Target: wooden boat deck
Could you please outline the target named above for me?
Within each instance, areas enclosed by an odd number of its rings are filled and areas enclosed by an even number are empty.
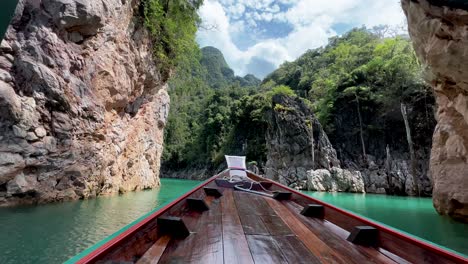
[[[348,232],[343,230],[324,220],[305,217],[299,214],[301,206],[291,201],[277,201],[272,198],[226,188],[221,188],[224,194],[219,198],[209,197],[208,201],[210,209],[203,212],[186,211],[178,216],[184,220],[191,234],[187,238],[169,240],[165,236],[163,243],[156,243],[159,248],[156,253],[150,252],[137,263],[394,263],[393,260],[376,250],[357,245],[347,241]],[[167,244],[164,251],[159,244]]]
[[[279,184],[271,181],[264,185],[272,191],[288,192],[285,199],[277,199],[257,194],[235,190],[228,184],[217,182],[219,175],[213,177],[177,200],[158,210],[81,259],[77,263],[238,263],[402,263],[468,263],[466,258],[405,235],[315,199],[311,198]],[[355,240],[350,242],[358,229],[365,227],[375,232],[369,237],[359,236],[373,242],[369,245],[365,246]],[[300,213],[311,205],[324,210],[314,216],[306,216]],[[266,180],[250,173],[249,177],[257,181]],[[221,195],[215,195],[219,191]]]

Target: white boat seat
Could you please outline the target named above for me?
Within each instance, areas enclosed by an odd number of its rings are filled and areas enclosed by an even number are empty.
[[[247,178],[246,167],[246,157],[244,156],[233,156],[225,155],[226,160],[227,164],[229,170],[230,180],[235,180],[235,178]]]

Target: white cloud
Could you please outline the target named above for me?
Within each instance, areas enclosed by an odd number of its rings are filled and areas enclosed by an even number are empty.
[[[286,60],[291,60],[295,59],[307,50],[319,47],[327,43],[328,38],[337,34],[333,28],[337,25],[344,24],[356,26],[364,25],[371,27],[382,24],[396,26],[405,22],[404,16],[400,6],[400,0],[280,0],[206,0],[199,12],[205,24],[218,26],[216,30],[198,32],[197,39],[201,46],[214,46],[221,50],[225,56],[228,63],[238,75],[247,74],[247,66],[253,57],[260,58],[278,66]],[[273,21],[280,23],[286,23],[292,26],[292,30],[287,36],[263,39],[246,35],[265,31],[259,27],[260,23],[269,23]],[[237,47],[233,40],[235,36],[237,40],[244,35],[257,40],[246,49],[242,50]],[[284,8],[286,4],[288,10],[280,10],[280,5]]]

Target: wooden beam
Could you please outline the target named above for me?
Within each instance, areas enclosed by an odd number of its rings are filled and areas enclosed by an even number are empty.
[[[217,198],[221,197],[222,195],[221,191],[218,188],[204,187],[205,194],[208,196],[213,196]]]
[[[315,204],[309,204],[305,206],[301,212],[302,215],[309,217],[322,218],[323,220],[324,216],[324,209],[323,205]]]
[[[369,226],[356,226],[352,231],[348,237],[347,240],[353,243],[366,246],[377,246],[378,244],[378,231],[376,228]]]
[[[158,217],[157,222],[158,230],[163,234],[171,235],[177,238],[184,238],[190,235],[190,233],[184,222],[181,218],[177,217],[173,217],[167,216],[169,217]]]
[[[145,253],[137,262],[136,264],[154,264],[158,263],[171,238],[170,237],[169,235],[164,235],[156,241],[156,243],[148,250]]]
[[[273,198],[277,200],[289,200],[291,197],[292,193],[288,192],[276,192],[273,194]]]
[[[252,264],[254,263],[252,257],[244,231],[240,219],[238,209],[237,209],[233,195],[233,191],[228,189],[221,200],[223,232],[223,241],[224,257],[225,263]]]
[[[186,200],[189,208],[196,211],[200,211],[200,212],[209,210],[209,207],[203,199],[199,198],[187,198]]]

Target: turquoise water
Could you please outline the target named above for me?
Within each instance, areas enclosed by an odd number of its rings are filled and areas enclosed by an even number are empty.
[[[0,3],[0,42],[2,38],[3,40],[3,36],[7,28],[14,13],[18,0],[1,0]]]
[[[97,198],[92,200],[85,200],[36,206],[26,206],[11,208],[0,208],[0,263],[4,264],[11,263],[61,263],[117,231],[146,213],[180,196],[200,183],[196,181],[169,179],[162,179],[162,188],[151,190]]]
[[[375,220],[388,226],[396,228],[413,235],[431,242],[456,251],[463,254],[468,255],[468,224],[464,224],[453,220],[448,217],[438,215],[433,207],[431,198],[423,198],[392,196],[369,194],[336,193],[314,192],[303,192],[308,195],[342,208],[359,214],[362,216]]]

